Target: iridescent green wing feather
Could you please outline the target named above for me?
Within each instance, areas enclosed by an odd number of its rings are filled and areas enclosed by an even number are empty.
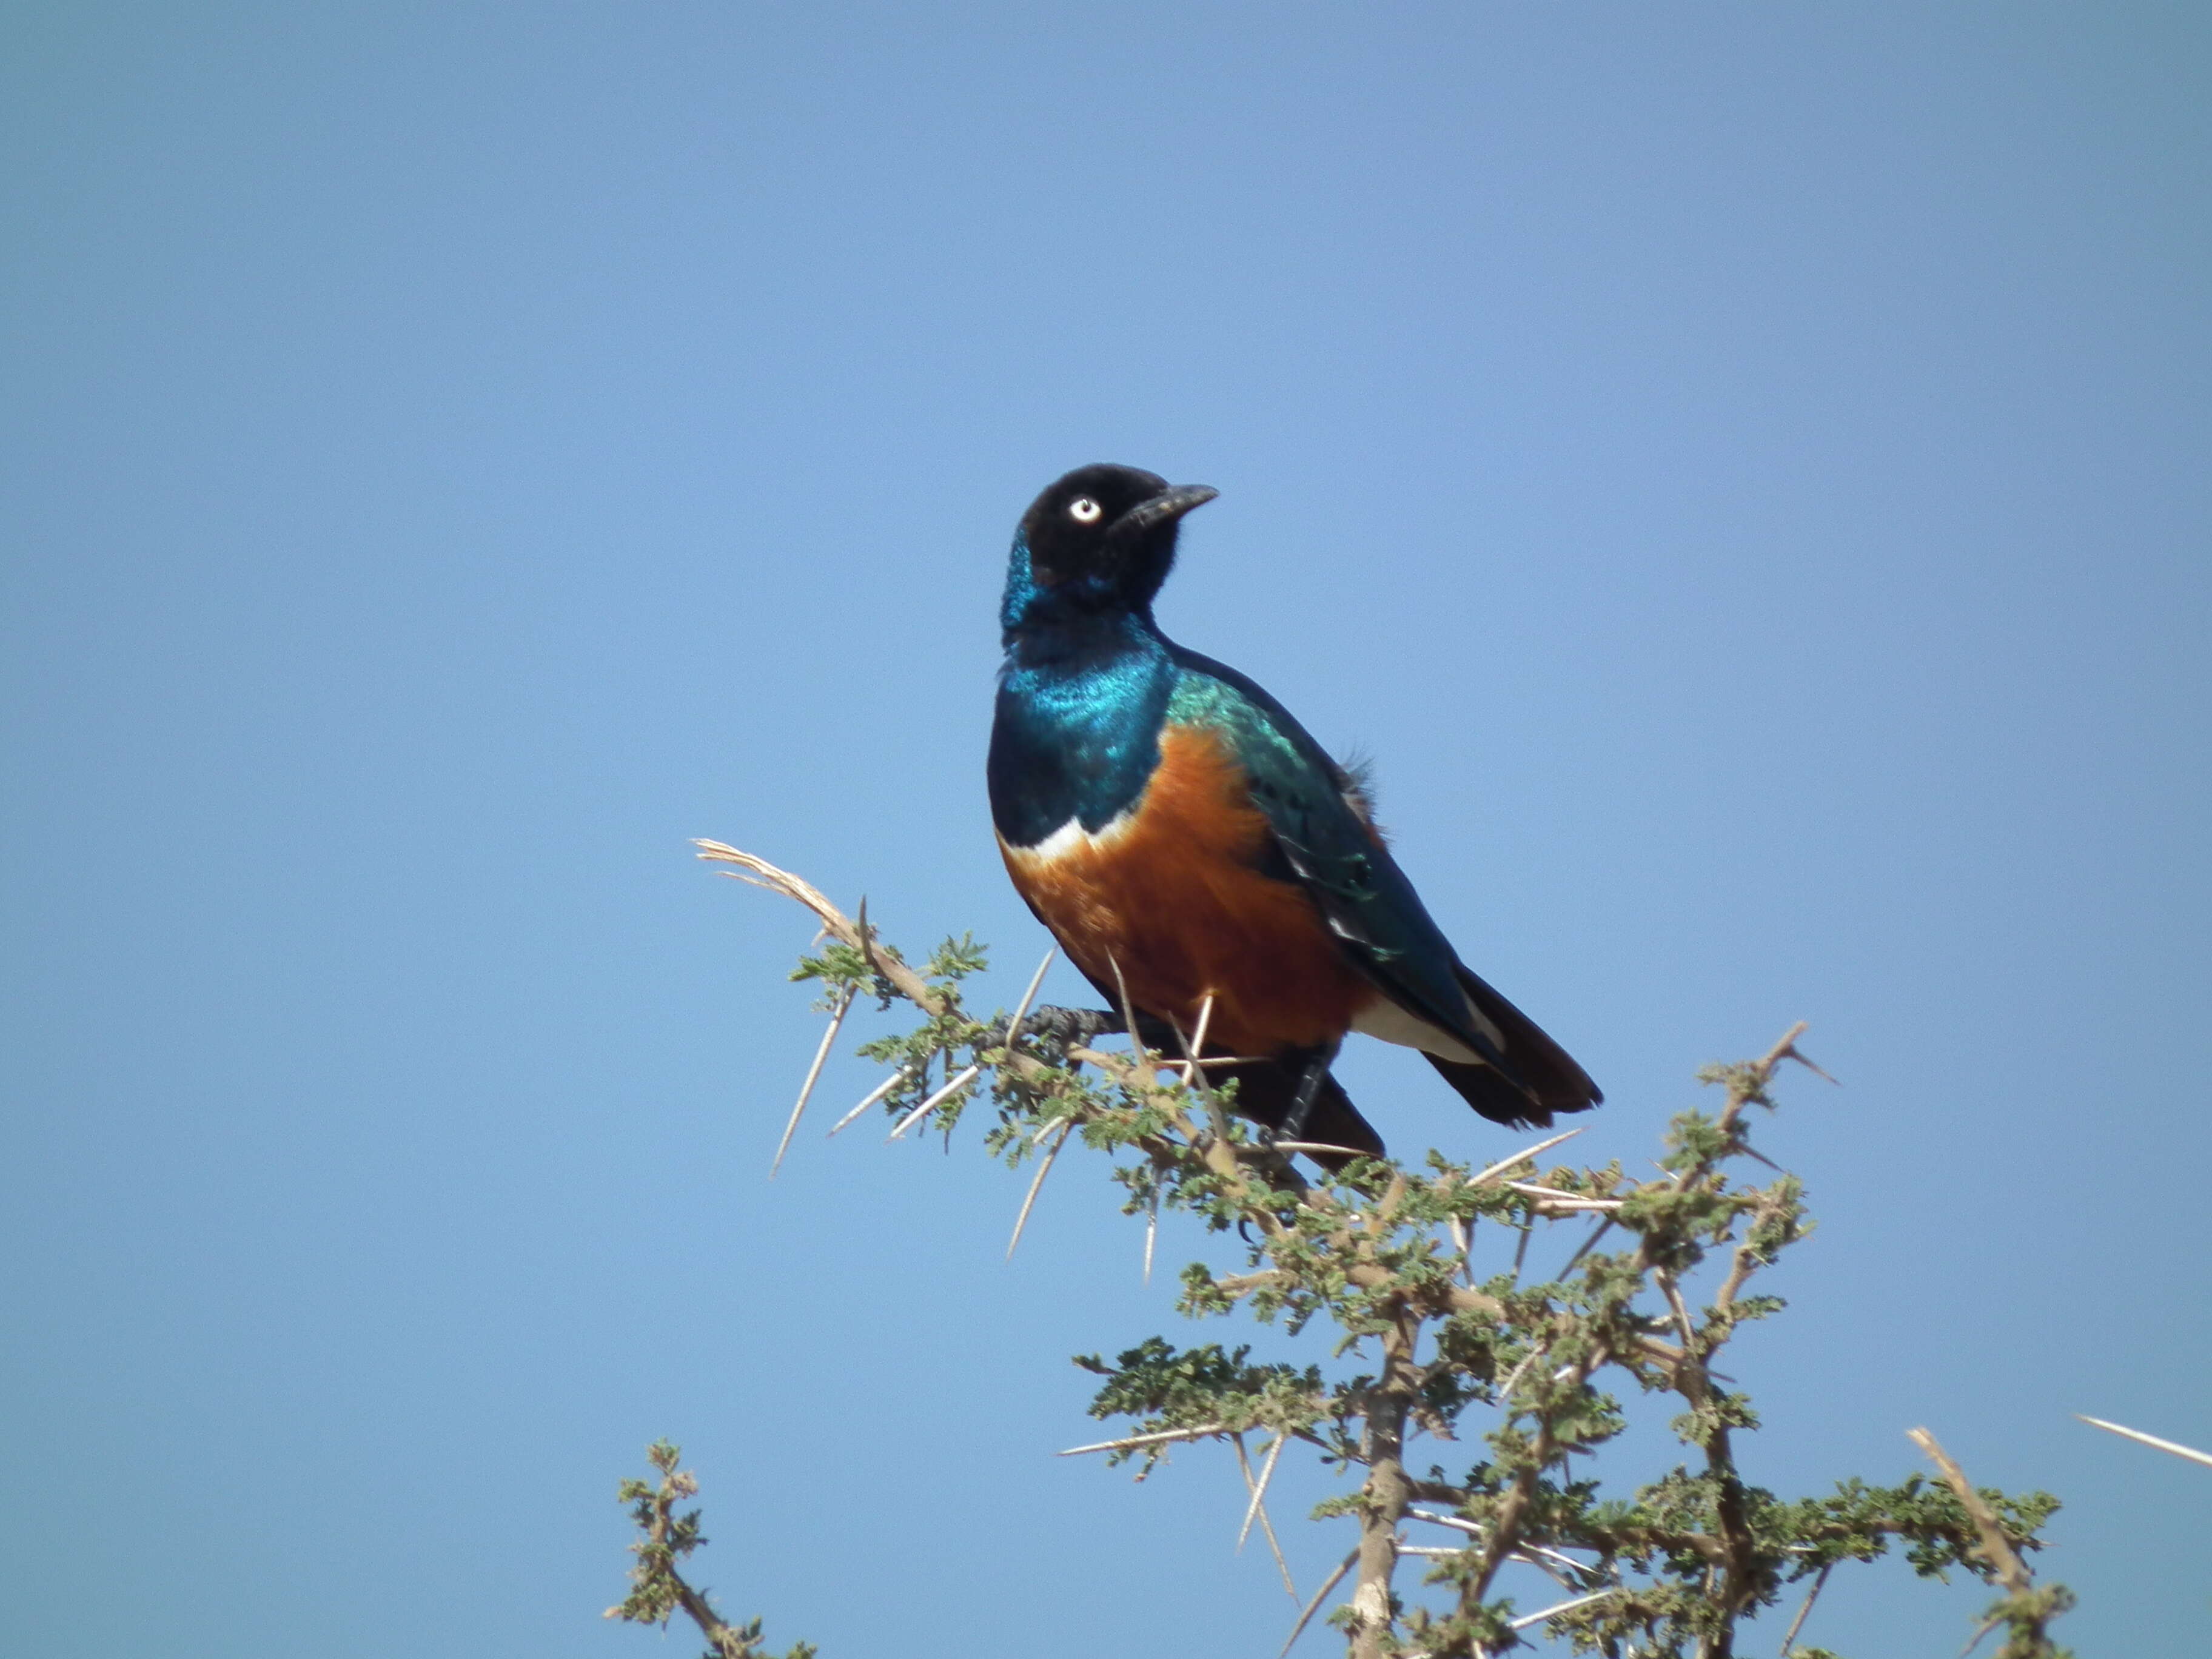
[[[1354,804],[1352,780],[1271,695],[1232,669],[1177,646],[1170,648],[1181,672],[1167,707],[1168,721],[1209,728],[1224,739],[1245,771],[1252,799],[1269,823],[1286,877],[1299,883],[1315,900],[1342,949],[1379,989],[1409,1013],[1444,1030],[1512,1079],[1515,1070],[1470,1021],[1456,956],[1394,859]]]

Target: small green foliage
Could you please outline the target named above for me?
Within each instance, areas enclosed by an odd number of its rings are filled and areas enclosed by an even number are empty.
[[[1320,1368],[1247,1363],[1248,1346],[1229,1352],[1213,1343],[1180,1352],[1161,1338],[1152,1336],[1109,1364],[1096,1355],[1076,1356],[1075,1364],[1107,1378],[1089,1411],[1098,1419],[1123,1415],[1142,1418],[1158,1430],[1185,1430],[1207,1436],[1257,1431],[1310,1437],[1314,1425],[1328,1414]],[[1169,1443],[1160,1442],[1146,1446],[1117,1448],[1109,1454],[1110,1464],[1141,1455],[1146,1474],[1165,1455]]]
[[[693,1589],[682,1577],[678,1564],[707,1541],[700,1529],[701,1510],[695,1509],[678,1514],[676,1502],[697,1495],[696,1476],[678,1469],[680,1448],[663,1439],[647,1448],[648,1459],[660,1477],[658,1483],[627,1479],[618,1484],[618,1501],[627,1504],[642,1537],[629,1547],[638,1559],[630,1574],[632,1588],[625,1601],[605,1612],[608,1619],[665,1626],[679,1609],[691,1618],[709,1642],[703,1659],[775,1659],[762,1646],[762,1622],[757,1619],[734,1626],[720,1619],[703,1594]],[[803,1641],[791,1648],[782,1659],[814,1659],[818,1650]]]
[[[923,972],[931,981],[950,984],[988,969],[988,949],[975,940],[971,933],[963,933],[957,939],[949,937],[936,948]]]
[[[609,1615],[635,1622],[664,1623],[680,1603],[675,1565],[705,1541],[700,1529],[700,1510],[677,1514],[672,1508],[675,1499],[696,1494],[696,1477],[676,1470],[681,1449],[663,1439],[648,1447],[648,1459],[663,1477],[659,1486],[628,1478],[618,1486],[618,1500],[630,1505],[633,1520],[645,1537],[629,1547],[639,1558],[629,1596]]]
[[[2071,1650],[2059,1647],[2050,1641],[2046,1628],[2051,1620],[2073,1609],[2076,1597],[2065,1585],[2054,1583],[2015,1592],[1998,1600],[1984,1613],[1983,1630],[2002,1627],[2007,1636],[1993,1659],[2073,1659]]]

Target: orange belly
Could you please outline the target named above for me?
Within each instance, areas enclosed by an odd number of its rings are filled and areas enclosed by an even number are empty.
[[[1298,886],[1263,875],[1259,867],[1271,831],[1262,813],[1251,805],[1243,770],[1213,735],[1196,727],[1170,725],[1162,732],[1162,761],[1136,808],[1092,836],[1073,828],[1031,849],[1000,844],[1012,881],[1079,968],[1103,988],[1123,982],[1137,1010],[1170,1019],[1188,1035],[1208,994],[1215,999],[1208,1028],[1208,1051],[1255,1055],[1334,1042],[1375,992],[1335,945],[1316,907]]]

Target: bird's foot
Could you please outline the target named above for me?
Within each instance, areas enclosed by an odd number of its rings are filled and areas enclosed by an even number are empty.
[[[1123,1033],[1127,1028],[1123,1016],[1104,1009],[1076,1009],[1048,1005],[1031,1008],[1022,1019],[1021,1034],[1038,1039],[1047,1046],[1061,1050],[1088,1042],[1099,1036]],[[1000,1047],[1006,1043],[1007,1023],[1003,1018],[987,1027],[983,1047]]]

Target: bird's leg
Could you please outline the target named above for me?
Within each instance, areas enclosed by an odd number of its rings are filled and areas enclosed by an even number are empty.
[[[1297,1141],[1304,1139],[1306,1126],[1340,1046],[1339,1042],[1312,1052],[1303,1068],[1291,1104],[1276,1133],[1277,1139]]]

